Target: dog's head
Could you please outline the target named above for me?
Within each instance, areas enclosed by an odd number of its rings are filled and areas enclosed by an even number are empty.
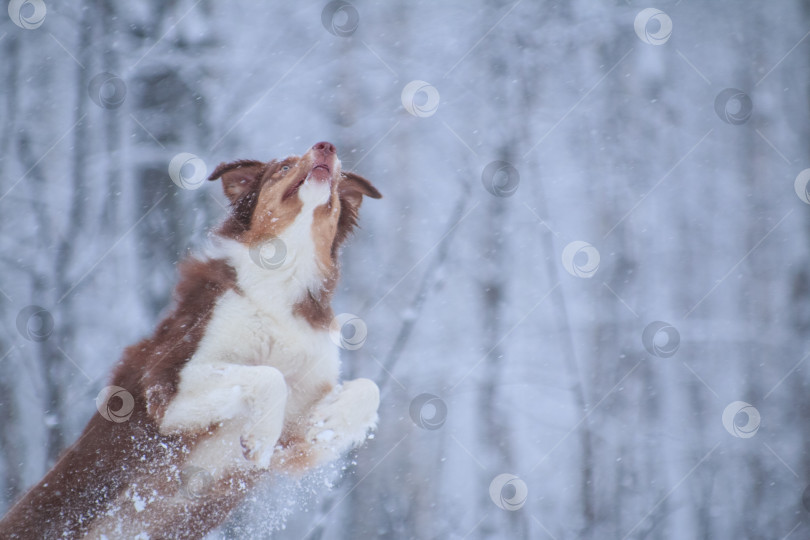
[[[302,156],[291,156],[285,159],[266,162],[245,160],[220,164],[208,180],[222,179],[223,190],[231,204],[231,214],[219,230],[220,235],[234,239],[252,248],[277,238],[284,238],[286,232],[296,223],[307,223],[319,265],[325,270],[335,266],[339,247],[356,224],[358,211],[364,196],[380,198],[380,193],[367,179],[350,172],[343,172],[333,144],[319,141]],[[294,250],[295,245],[286,247]]]

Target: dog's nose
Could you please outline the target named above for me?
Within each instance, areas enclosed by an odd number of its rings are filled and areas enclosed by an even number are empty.
[[[316,143],[313,147],[313,149],[321,153],[326,155],[335,154],[336,150],[335,146],[328,142],[322,141],[323,142]]]

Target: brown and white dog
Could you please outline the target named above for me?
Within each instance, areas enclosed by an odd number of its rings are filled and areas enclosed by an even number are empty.
[[[302,156],[267,162],[243,161],[220,165],[208,179],[222,179],[223,189],[232,206],[230,215],[214,234],[206,258],[191,258],[181,262],[174,309],[158,326],[153,336],[126,349],[111,379],[111,387],[99,397],[99,413],[92,418],[78,441],[65,452],[51,471],[12,508],[0,523],[1,538],[199,538],[221,523],[266,471],[301,472],[321,465],[362,442],[376,423],[380,392],[373,382],[363,378],[339,384],[339,356],[329,328],[334,316],[329,303],[338,279],[338,251],[356,222],[363,196],[379,198],[380,194],[364,177],[342,171],[334,145],[321,141]],[[269,259],[261,250],[271,245]]]

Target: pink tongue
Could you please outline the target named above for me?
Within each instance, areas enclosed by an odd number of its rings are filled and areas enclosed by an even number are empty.
[[[320,181],[328,181],[331,177],[330,173],[327,168],[321,167],[317,167],[312,170],[310,174],[310,178]]]

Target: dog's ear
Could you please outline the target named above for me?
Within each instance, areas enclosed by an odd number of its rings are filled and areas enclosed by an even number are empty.
[[[379,199],[383,197],[379,192],[368,180],[361,176],[351,172],[342,173],[343,177],[340,182],[338,189],[340,198],[343,203],[348,203],[355,208],[359,208],[362,202],[362,198],[364,195],[372,198]]]
[[[222,178],[223,191],[233,206],[244,195],[254,189],[260,180],[262,172],[266,165],[265,163],[253,160],[241,160],[236,162],[226,163],[221,163],[207,179],[211,181]]]
[[[366,179],[354,173],[347,172],[342,174],[338,189],[339,198],[341,203],[341,210],[339,218],[337,231],[332,248],[333,257],[337,256],[337,252],[341,244],[352,231],[357,223],[359,209],[364,195],[377,199],[382,197],[378,190]]]

